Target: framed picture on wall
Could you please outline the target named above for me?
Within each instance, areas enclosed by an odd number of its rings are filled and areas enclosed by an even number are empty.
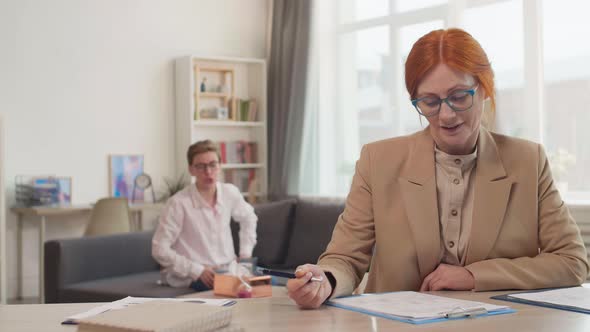
[[[111,197],[126,197],[130,200],[133,193],[134,180],[138,175],[143,173],[144,163],[144,159],[143,155],[109,155],[109,192]],[[143,201],[143,192],[137,192],[135,195],[136,200]]]

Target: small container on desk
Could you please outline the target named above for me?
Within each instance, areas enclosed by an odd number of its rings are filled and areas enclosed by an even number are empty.
[[[214,287],[214,294],[217,295],[233,297],[247,297],[243,294],[245,290],[242,282],[237,276],[228,274],[215,274]],[[249,297],[255,298],[264,297],[271,297],[272,295],[271,276],[254,276],[250,277],[242,277],[251,287],[251,292]]]

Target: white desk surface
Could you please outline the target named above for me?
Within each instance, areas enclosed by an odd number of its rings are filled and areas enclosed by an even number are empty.
[[[434,294],[457,298],[501,304],[507,304],[518,311],[517,313],[420,325],[413,325],[370,316],[338,308],[325,306],[318,310],[301,310],[287,298],[285,289],[281,287],[273,287],[273,298],[239,299],[234,307],[232,324],[240,326],[246,331],[399,331],[468,331],[487,332],[534,331],[585,332],[590,331],[590,315],[489,299],[490,296],[506,293],[507,292],[434,292]],[[83,303],[75,304],[0,305],[0,331],[20,332],[39,331],[77,331],[75,326],[60,325],[61,321],[67,316],[90,309],[98,304]],[[201,297],[211,296],[206,292]]]

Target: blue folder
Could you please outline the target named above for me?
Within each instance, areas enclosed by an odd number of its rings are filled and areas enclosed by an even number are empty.
[[[453,315],[453,317],[444,317],[424,319],[415,319],[402,317],[395,315],[383,313],[362,309],[328,301],[326,305],[340,308],[365,314],[388,319],[416,325],[426,324],[440,322],[462,319],[468,319],[480,317],[500,315],[503,314],[515,313],[516,309],[508,308],[490,311],[486,311],[482,313],[471,314],[471,312],[466,312],[462,315]],[[352,295],[346,297],[369,296],[376,295],[385,293],[374,293],[370,294]]]
[[[493,296],[490,298],[493,299],[506,301],[525,304],[538,306],[556,309],[581,313],[590,314],[590,310],[583,308],[574,306],[560,305],[552,303],[545,302],[532,300],[524,299],[513,297],[510,295],[516,294],[531,293],[542,292],[550,290],[554,290],[558,288],[552,288],[548,289],[543,289],[530,291],[526,291],[508,294]]]

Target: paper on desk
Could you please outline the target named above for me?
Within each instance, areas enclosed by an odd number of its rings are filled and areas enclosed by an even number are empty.
[[[508,310],[509,306],[501,306],[480,302],[456,299],[415,292],[409,291],[399,292],[361,295],[336,299],[329,301],[332,303],[364,312],[369,313],[375,313],[408,319],[413,321],[426,320],[445,317],[446,313],[451,313],[459,311],[467,311],[479,308],[484,308],[488,312]]]
[[[215,299],[193,298],[158,298],[136,297],[127,296],[129,297],[96,307],[84,312],[67,317],[63,323],[68,324],[76,324],[79,320],[94,316],[107,311],[121,309],[128,306],[147,302],[156,300],[160,300],[182,302],[196,302],[209,305],[218,306],[224,306],[229,305],[234,301],[230,299]]]
[[[545,291],[525,293],[518,293],[510,294],[510,297],[523,299],[533,301],[549,303],[564,306],[576,307],[590,310],[590,289],[582,287],[573,287],[571,288],[565,288]]]

